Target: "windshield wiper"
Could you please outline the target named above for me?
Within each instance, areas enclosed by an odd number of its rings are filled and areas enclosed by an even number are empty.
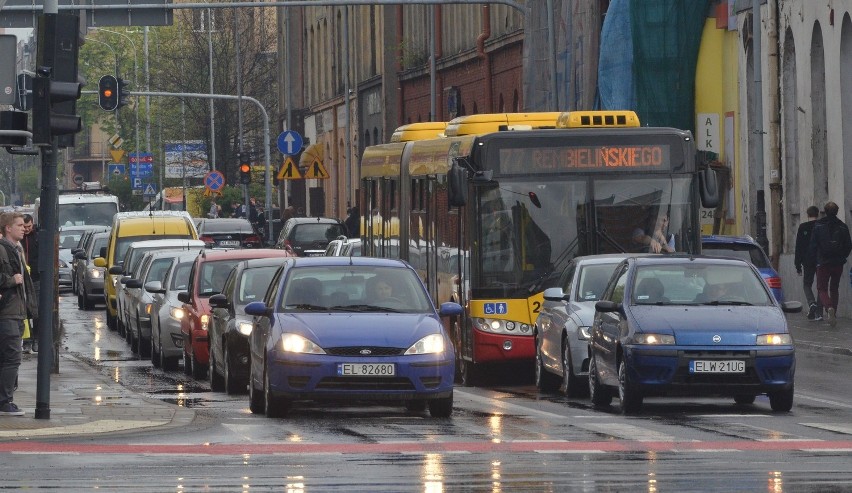
[[[385,312],[398,313],[402,311],[395,308],[385,307],[376,305],[360,304],[362,305],[357,305],[335,306],[331,308],[340,309],[344,311],[361,312]]]
[[[327,310],[328,308],[324,306],[315,305],[311,304],[297,304],[295,305],[287,305],[286,308],[292,308],[304,310],[316,311]]]
[[[715,300],[711,301],[702,303],[704,305],[711,305],[715,306],[722,305],[745,306],[752,306],[753,304],[745,301],[725,300]]]

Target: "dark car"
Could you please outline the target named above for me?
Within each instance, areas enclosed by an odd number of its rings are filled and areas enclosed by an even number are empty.
[[[88,235],[86,243],[75,254],[75,267],[78,308],[86,310],[94,308],[96,303],[104,303],[104,286],[105,268],[94,266],[92,259],[98,256],[100,250],[108,245],[110,233],[105,232]]]
[[[207,248],[225,248],[229,249],[246,248],[261,248],[263,243],[261,236],[256,232],[249,221],[243,218],[214,218],[212,219],[201,219],[197,225],[199,239],[205,242]]]
[[[244,309],[248,303],[262,300],[275,272],[285,261],[285,257],[246,260],[236,264],[225,284],[222,293],[211,296],[209,300],[211,311],[209,330],[209,373],[212,391],[223,391],[229,394],[244,392],[247,388],[249,364],[249,337],[252,328],[251,317],[245,314]]]
[[[785,301],[780,274],[773,268],[767,255],[757,242],[750,236],[707,235],[702,237],[702,254],[710,256],[729,257],[740,258],[751,262],[758,270],[779,303]]]
[[[800,302],[777,303],[755,268],[744,260],[701,256],[661,255],[626,259],[617,266],[601,300],[597,302],[590,343],[589,384],[592,403],[597,406],[609,405],[615,390],[620,398],[622,413],[639,413],[646,397],[675,395],[732,397],[737,404],[752,404],[758,395],[767,394],[772,411],[787,412],[793,407],[795,351],[784,313],[802,311]]]
[[[325,256],[327,245],[338,237],[347,235],[345,226],[339,219],[320,217],[311,218],[300,217],[288,219],[283,226],[280,233],[275,247],[287,250],[300,257]]]
[[[403,402],[410,411],[421,411],[428,407],[432,417],[449,417],[452,411],[455,358],[453,345],[439,317],[461,315],[461,305],[449,302],[436,309],[416,271],[403,261],[362,257],[289,258],[276,273],[263,300],[246,304],[245,313],[254,315],[250,343],[250,411],[271,417],[285,415],[293,403],[300,400],[387,401]]]

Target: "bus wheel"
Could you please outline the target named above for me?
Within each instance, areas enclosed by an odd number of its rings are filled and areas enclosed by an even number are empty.
[[[480,385],[481,375],[481,371],[479,365],[471,361],[460,359],[459,362],[462,384],[463,385],[469,387]]]

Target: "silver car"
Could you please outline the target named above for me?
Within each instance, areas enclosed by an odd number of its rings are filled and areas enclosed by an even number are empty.
[[[183,338],[180,327],[182,319],[185,315],[181,302],[176,298],[179,293],[187,290],[190,271],[198,252],[195,252],[185,252],[173,258],[171,264],[163,282],[152,281],[145,284],[144,289],[152,295],[151,306],[151,358],[152,364],[165,370],[176,370],[179,362],[183,356]]]
[[[573,397],[588,393],[588,373],[590,328],[595,315],[595,304],[600,298],[615,268],[628,254],[611,254],[573,258],[563,271],[556,286],[544,290],[544,301],[535,326],[536,347],[535,368],[535,381],[540,390],[547,392],[559,390]]]

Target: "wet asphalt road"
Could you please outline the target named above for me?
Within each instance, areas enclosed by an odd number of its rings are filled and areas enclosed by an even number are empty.
[[[299,406],[288,419],[270,419],[250,414],[246,397],[211,392],[208,382],[195,381],[181,371],[167,372],[153,369],[148,361],[137,359],[123,339],[106,328],[103,307],[87,312],[77,310],[74,297],[63,291],[59,311],[64,324],[63,347],[119,383],[149,397],[195,409],[198,418],[186,429],[98,437],[96,442],[128,447],[151,445],[175,448],[175,455],[137,453],[49,455],[37,458],[13,455],[3,459],[5,471],[27,471],[26,486],[64,490],[127,489],[138,491],[256,491],[270,489],[293,491],[509,491],[799,491],[852,490],[852,396],[846,375],[852,370],[852,358],[804,352],[798,354],[796,403],[791,414],[772,414],[765,396],[749,407],[718,399],[649,399],[641,417],[621,417],[616,400],[609,412],[592,409],[587,400],[540,394],[532,384],[531,368],[519,367],[495,373],[490,384],[479,388],[456,388],[453,419],[441,420],[389,406],[354,406],[350,403]],[[271,453],[263,448],[291,444],[286,453]]]

